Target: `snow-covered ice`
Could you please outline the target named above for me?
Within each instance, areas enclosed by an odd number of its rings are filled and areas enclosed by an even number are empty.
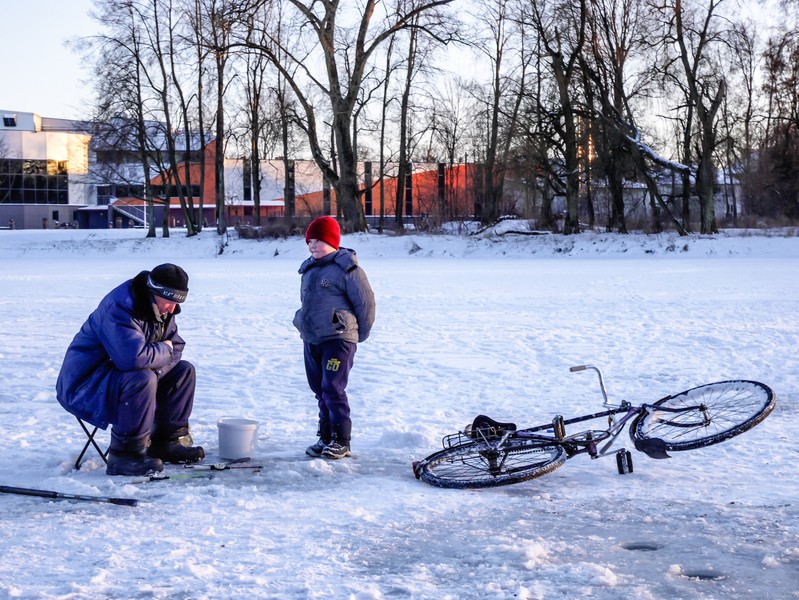
[[[77,231],[17,231],[0,231],[0,423],[0,484],[79,494],[138,498],[137,507],[0,494],[0,598],[101,598],[448,599],[674,599],[799,598],[799,452],[790,435],[799,399],[799,238],[794,231],[728,232],[713,236],[583,234],[579,235],[382,236],[375,234],[347,235],[342,244],[356,249],[377,296],[377,319],[371,339],[359,346],[349,388],[354,422],[353,459],[331,462],[306,457],[303,449],[315,439],[315,403],[305,383],[300,340],[290,322],[299,302],[299,263],[308,255],[301,237],[263,242],[230,238],[224,248],[211,230],[191,239],[176,230],[169,239],[146,240],[141,230]],[[212,478],[134,484],[129,477],[108,477],[96,455],[78,472],[71,468],[84,439],[76,421],[56,403],[54,385],[65,349],[88,314],[112,286],[167,260],[182,265],[190,274],[190,295],[178,320],[188,359],[198,367],[198,384],[191,431],[211,455],[218,450],[217,421],[224,416],[246,416],[260,421],[254,461],[264,469],[217,472]],[[579,456],[546,477],[511,486],[473,491],[437,489],[415,479],[410,464],[440,448],[442,437],[468,424],[477,413],[528,425],[600,410],[601,396],[593,372],[569,373],[569,366],[589,363],[602,368],[611,399],[652,400],[712,381],[741,378],[763,381],[777,392],[777,408],[759,427],[723,444],[657,461],[634,452],[635,472],[618,476],[614,459]]]

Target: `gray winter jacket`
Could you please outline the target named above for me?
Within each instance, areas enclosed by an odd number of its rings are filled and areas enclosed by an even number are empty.
[[[358,265],[356,254],[352,249],[342,248],[318,260],[311,257],[304,261],[299,270],[301,276],[301,308],[296,312],[293,322],[304,341],[315,344],[334,339],[340,339],[355,343],[365,341],[369,336],[375,317],[375,299],[365,272]]]

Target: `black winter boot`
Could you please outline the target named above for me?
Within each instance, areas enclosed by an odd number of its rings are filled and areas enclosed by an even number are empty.
[[[140,476],[163,471],[164,467],[163,462],[157,458],[149,458],[145,452],[147,441],[146,437],[133,439],[117,436],[112,432],[106,471],[107,475]]]
[[[330,459],[340,459],[350,456],[351,421],[337,424],[332,427],[332,440],[321,452],[322,457]]]
[[[310,446],[306,449],[306,455],[313,457],[320,457],[327,445],[331,442],[332,438],[330,430],[330,425],[329,421],[320,420],[317,434],[319,438],[316,443]]]
[[[193,440],[187,427],[168,430],[157,428],[153,435],[152,442],[147,451],[148,456],[170,463],[196,463],[205,457],[204,449],[200,446],[193,446]]]
[[[330,459],[339,459],[347,457],[351,455],[350,449],[349,440],[339,440],[334,438],[334,440],[323,449],[321,453],[322,457]]]

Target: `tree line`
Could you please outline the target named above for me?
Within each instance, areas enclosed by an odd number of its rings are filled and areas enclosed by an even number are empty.
[[[542,227],[577,233],[586,224],[626,233],[625,188],[633,183],[646,189],[652,232],[671,226],[682,232],[716,233],[721,218],[736,224],[740,213],[779,220],[799,217],[799,38],[795,25],[799,0],[773,0],[781,18],[770,27],[752,20],[744,10],[764,3],[729,0],[171,0],[94,0],[93,14],[102,34],[84,41],[94,72],[96,134],[106,148],[134,148],[150,209],[158,201],[150,183],[156,173],[174,186],[190,236],[202,229],[202,202],[215,202],[218,233],[226,232],[224,156],[241,157],[250,163],[255,222],[260,218],[260,165],[266,158],[312,159],[334,190],[345,231],[366,229],[357,166],[363,160],[380,166],[374,184],[382,209],[390,197],[395,227],[402,229],[405,180],[413,162],[480,163],[479,219],[488,224],[506,214],[526,212]],[[188,152],[214,142],[215,197],[203,198],[205,170],[191,172]],[[386,192],[383,171],[386,164],[396,165],[396,189]],[[285,216],[294,218],[293,186],[287,180]],[[201,189],[199,214],[193,207],[191,188]],[[564,199],[563,215],[552,209],[557,198]]]

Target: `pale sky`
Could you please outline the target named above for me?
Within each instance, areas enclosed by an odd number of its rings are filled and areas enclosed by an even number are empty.
[[[44,117],[80,119],[88,117],[91,111],[87,103],[91,96],[91,87],[87,83],[90,73],[81,66],[81,57],[65,46],[65,41],[78,37],[92,36],[101,28],[87,15],[92,7],[92,0],[0,0],[0,58],[3,62],[3,77],[0,81],[0,111],[32,112]],[[774,19],[775,11],[762,9],[759,2],[752,0],[743,4],[757,19]]]
[[[81,67],[81,58],[65,46],[64,42],[70,38],[91,35],[100,29],[87,15],[92,6],[92,0],[3,0],[0,15],[0,54],[3,64],[3,76],[0,82],[0,111],[32,112],[44,117],[81,119],[90,113],[86,103],[91,88],[84,82],[90,74]]]

